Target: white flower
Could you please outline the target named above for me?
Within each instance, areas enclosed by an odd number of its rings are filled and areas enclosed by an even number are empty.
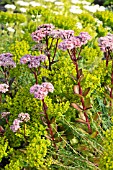
[[[106,8],[104,6],[100,6],[98,10],[99,11],[105,11]]]
[[[6,4],[5,7],[6,9],[10,9],[15,10],[16,6],[12,4],[13,5],[9,4]]]
[[[90,12],[94,12],[92,13],[96,12],[98,7],[96,6],[97,5],[93,6],[86,5],[84,6],[83,7]]]
[[[37,15],[37,18],[41,18],[42,15]]]
[[[45,0],[45,2],[55,2],[55,0]]]
[[[16,3],[21,6],[29,6],[29,3],[27,2],[21,1],[17,1]]]
[[[62,6],[65,4],[62,2],[57,1],[56,0],[55,5]]]
[[[26,9],[24,8],[20,8],[20,11],[24,13],[26,12]]]
[[[13,27],[9,27],[6,29],[10,32],[15,32],[15,29],[11,28]]]
[[[81,8],[80,10],[79,7],[73,6],[72,6],[69,11],[72,13],[77,14],[81,14],[82,12]]]
[[[86,5],[90,5],[92,3],[85,1],[80,1],[80,3]]]
[[[21,32],[23,35],[25,33],[22,29]]]
[[[77,22],[75,26],[80,29],[82,29],[83,28],[81,23],[79,22]]]
[[[79,0],[71,0],[72,4],[73,2],[74,4],[79,3]]]
[[[29,4],[34,7],[39,6],[41,6],[41,4],[34,1],[31,1]]]
[[[103,23],[103,22],[96,18],[95,19],[96,23],[97,21],[97,26],[104,24]]]
[[[60,13],[57,11],[53,11],[53,14],[58,15]]]
[[[73,5],[72,4],[71,9],[76,10],[76,9],[80,9],[80,7],[78,6]]]

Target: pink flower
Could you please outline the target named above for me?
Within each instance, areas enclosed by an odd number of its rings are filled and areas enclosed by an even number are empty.
[[[26,122],[30,120],[30,117],[28,113],[21,113],[18,115],[18,119],[23,122]]]
[[[43,62],[47,59],[46,56],[41,54],[42,55],[37,56],[27,55],[23,56],[20,60],[20,63],[24,64],[28,64],[28,67],[31,68],[35,68],[39,67],[41,62]]]
[[[14,56],[12,54],[8,53],[2,53],[4,54],[0,54],[0,66],[7,67],[16,67],[16,64],[11,57]]]
[[[50,32],[54,29],[54,26],[51,24],[44,24],[40,26],[39,26],[36,31],[31,34],[33,40],[39,43],[41,40],[47,36],[49,36]]]
[[[2,93],[6,93],[8,91],[9,85],[5,84],[0,84],[0,92]]]
[[[101,37],[98,39],[99,45],[101,49],[101,50],[105,52],[106,50],[113,51],[113,34],[110,34],[110,32],[107,36],[103,37]]]
[[[3,118],[7,117],[8,114],[9,116],[10,112],[2,112],[1,114],[1,118]]]
[[[74,43],[71,39],[67,39],[63,41],[58,45],[58,48],[64,51],[68,49],[70,50],[74,48],[75,46],[74,47]]]
[[[62,37],[62,30],[58,29],[60,30],[52,30],[49,35],[51,37],[55,39],[58,39]]]
[[[33,55],[26,54],[28,55],[24,55],[20,60],[21,65],[22,64],[26,64],[27,63],[31,60],[32,56]]]
[[[34,96],[34,97],[40,99],[38,100],[43,100],[48,94],[48,92],[53,92],[54,88],[52,84],[48,82],[45,82],[40,85],[36,84],[30,88],[30,93],[35,95]]]
[[[23,122],[18,119],[16,119],[13,121],[13,125],[10,126],[10,128],[13,132],[17,132],[20,127],[20,123]]]
[[[91,36],[86,32],[81,32],[79,36],[81,40],[81,42],[83,45],[87,43],[91,38]]]
[[[40,99],[41,100],[45,98],[47,96],[48,92],[46,88],[41,85],[35,85],[30,88],[30,93],[35,95],[34,96],[34,97]]]
[[[61,33],[61,37],[63,40],[68,39],[69,39],[74,36],[74,31],[72,30],[62,30]]]
[[[42,86],[46,88],[48,91],[48,92],[52,92],[52,94],[54,90],[54,86],[50,83],[48,82],[44,82],[43,84],[42,82]]]

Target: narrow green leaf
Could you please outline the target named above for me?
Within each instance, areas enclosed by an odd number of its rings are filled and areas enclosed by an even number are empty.
[[[80,111],[84,110],[77,104],[73,103],[72,104],[71,102],[71,106],[77,110]]]
[[[89,86],[88,89],[87,87],[83,93],[84,98],[86,95],[87,97],[88,92],[89,94],[90,88]]]

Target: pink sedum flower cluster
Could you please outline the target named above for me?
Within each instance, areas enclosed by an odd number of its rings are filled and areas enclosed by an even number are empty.
[[[10,126],[10,128],[13,132],[17,132],[20,127],[20,123],[26,122],[30,120],[30,117],[28,113],[21,113],[17,116],[19,117],[13,121],[13,125]]]
[[[9,85],[8,85],[4,83],[5,84],[0,84],[0,92],[2,93],[6,93],[8,91]]]
[[[44,40],[42,39],[49,35],[50,32],[54,29],[54,25],[50,24],[44,24],[40,26],[39,26],[36,31],[31,34],[33,40],[37,42],[40,42],[42,40]]]
[[[17,132],[20,127],[20,123],[21,123],[23,122],[18,119],[16,119],[13,121],[13,125],[10,126],[10,128],[13,132]]]
[[[54,88],[52,84],[48,82],[45,82],[40,85],[38,84],[33,85],[30,89],[30,93],[35,95],[34,96],[34,97],[40,100],[43,100],[48,94],[48,92],[53,92],[54,90]]]
[[[60,37],[62,40],[69,39],[74,36],[74,31],[72,30],[61,30],[60,35]]]
[[[1,118],[5,118],[11,113],[9,112],[2,112],[1,114]]]
[[[103,37],[101,37],[98,39],[99,45],[101,49],[101,50],[105,52],[107,50],[112,51],[113,53],[113,34],[110,34],[110,32],[107,36]]]
[[[71,35],[70,38],[66,39],[63,40],[58,46],[58,48],[64,51],[66,50],[70,50],[74,48],[81,47],[81,46],[86,44],[91,38],[91,36],[86,32],[82,32],[78,35],[80,36],[75,36]]]
[[[36,31],[31,34],[33,40],[37,42],[38,43],[39,43],[48,36],[54,39],[60,39],[60,38],[64,40],[64,39],[68,39],[73,36],[74,36],[74,32],[73,30],[69,30],[55,29],[54,25],[50,24],[44,24],[40,26],[39,26]]]
[[[28,64],[28,67],[31,68],[36,68],[40,66],[42,61],[43,62],[48,58],[46,56],[41,54],[41,55],[38,56],[26,55],[21,58],[20,61],[21,64]]]
[[[0,66],[7,67],[16,67],[16,64],[11,57],[14,56],[12,54],[8,53],[2,53],[4,54],[0,54]]]

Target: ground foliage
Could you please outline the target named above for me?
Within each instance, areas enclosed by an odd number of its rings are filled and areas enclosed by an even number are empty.
[[[112,123],[111,119],[112,115],[112,105],[109,104],[113,102],[112,96],[109,95],[109,89],[113,89],[111,82],[111,74],[112,62],[110,59],[108,67],[106,67],[106,60],[98,44],[98,37],[105,36],[109,33],[113,33],[113,12],[108,10],[91,13],[84,9],[82,14],[69,13],[69,10],[72,5],[70,1],[61,1],[65,4],[63,8],[59,8],[53,3],[43,1],[43,4],[48,6],[48,10],[43,6],[33,7],[29,7],[26,13],[21,13],[17,4],[17,14],[10,11],[5,12],[1,11],[0,16],[1,35],[0,54],[9,52],[13,54],[13,59],[17,66],[7,71],[9,75],[8,80],[7,80],[10,86],[10,92],[8,92],[1,94],[0,113],[5,112],[10,112],[7,118],[0,118],[0,166],[1,170],[10,170],[14,169],[19,170],[43,170],[41,169],[50,170],[48,169],[55,170],[76,169],[81,170],[112,169],[112,141]],[[25,65],[20,64],[21,57],[27,54],[34,55],[40,55],[40,51],[36,49],[34,51],[33,46],[37,44],[31,39],[31,33],[35,31],[39,25],[45,24],[46,23],[52,23],[56,29],[70,30],[74,30],[75,35],[78,36],[80,32],[88,32],[92,38],[85,46],[84,44],[78,63],[80,79],[77,79],[77,72],[73,63],[67,51],[57,50],[55,58],[56,62],[51,66],[51,70],[46,67],[42,67],[38,73],[38,83],[40,84],[47,81],[52,83],[54,87],[54,92],[49,94],[44,100],[46,105],[31,95],[29,91],[31,86],[35,85],[35,80],[34,75],[29,68]],[[15,133],[11,131],[10,127],[15,119],[16,119],[21,112],[30,114],[30,121],[22,124],[18,132]],[[82,90],[84,93],[84,100],[89,121],[85,122],[86,118],[81,106],[81,95],[78,91],[78,82],[81,83]],[[5,83],[4,75],[0,67],[0,84]],[[42,113],[47,109],[48,120],[46,120]],[[54,56],[54,51],[55,41],[51,50],[51,56]],[[14,28],[13,32],[9,31],[8,27]],[[90,124],[91,132],[88,131],[88,123]],[[82,27],[77,27],[77,23],[81,23]],[[49,134],[51,128],[53,132],[53,136]],[[106,4],[112,3],[111,1],[107,1]],[[48,125],[51,125],[50,129],[48,131]],[[83,9],[83,5],[81,5],[81,9]],[[47,67],[49,64],[47,60]]]

